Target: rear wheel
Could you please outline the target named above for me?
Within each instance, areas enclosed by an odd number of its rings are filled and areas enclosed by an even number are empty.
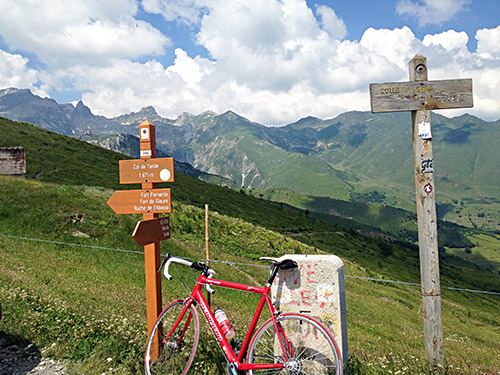
[[[194,359],[198,344],[199,334],[199,322],[197,312],[191,304],[170,337],[166,338],[179,318],[184,307],[184,300],[177,300],[168,305],[159,316],[148,339],[145,357],[145,367],[146,375],[187,374]],[[154,339],[157,334],[158,341]]]
[[[262,363],[266,364],[283,363],[284,367],[280,369],[269,369],[249,370],[248,375],[268,374],[287,374],[291,375],[308,374],[341,374],[341,364],[340,355],[335,340],[322,324],[307,316],[296,314],[281,314],[277,320],[278,331],[276,330],[272,319],[268,320],[257,332],[250,345],[247,357],[247,363]],[[282,348],[283,347],[286,354],[286,359]]]

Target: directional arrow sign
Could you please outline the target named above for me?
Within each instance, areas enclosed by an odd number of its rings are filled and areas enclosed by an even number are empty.
[[[174,158],[153,158],[151,159],[144,159],[122,160],[119,161],[119,167],[120,183],[122,184],[135,183],[147,183],[170,182],[174,181]]]
[[[116,214],[133,214],[156,213],[171,213],[171,201],[170,188],[164,189],[155,189],[133,190],[123,190],[115,191],[107,203],[113,210]]]
[[[132,236],[139,246],[144,246],[148,244],[158,242],[170,238],[170,224],[169,217],[163,217],[147,220],[143,220],[138,222]]]

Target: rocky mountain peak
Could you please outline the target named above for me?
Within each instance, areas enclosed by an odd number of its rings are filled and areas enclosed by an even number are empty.
[[[148,107],[143,107],[137,114],[154,116],[158,116],[158,114],[156,110],[153,106],[146,106]]]
[[[195,116],[187,112],[183,112],[175,121],[173,124],[174,125],[179,126],[184,125],[189,122],[193,120],[194,117]]]
[[[89,107],[88,107],[80,100],[75,107],[73,113],[73,115],[86,116],[92,116],[92,113]]]

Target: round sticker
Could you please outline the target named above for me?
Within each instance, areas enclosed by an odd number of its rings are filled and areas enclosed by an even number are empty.
[[[164,181],[168,181],[170,179],[171,175],[170,171],[167,169],[162,169],[159,175],[161,180]]]
[[[433,188],[431,184],[426,184],[424,187],[424,192],[428,194],[430,194],[433,190]]]

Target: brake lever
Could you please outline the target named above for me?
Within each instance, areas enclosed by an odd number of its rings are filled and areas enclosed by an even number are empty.
[[[205,284],[205,287],[210,294],[214,294],[215,292],[215,290],[211,288],[210,284]],[[206,278],[212,278],[214,276],[216,272],[212,270],[209,270],[208,277]]]
[[[171,256],[169,253],[166,253],[164,259],[162,263],[157,271],[157,273],[160,273],[162,269],[168,260],[169,258],[170,260]]]

